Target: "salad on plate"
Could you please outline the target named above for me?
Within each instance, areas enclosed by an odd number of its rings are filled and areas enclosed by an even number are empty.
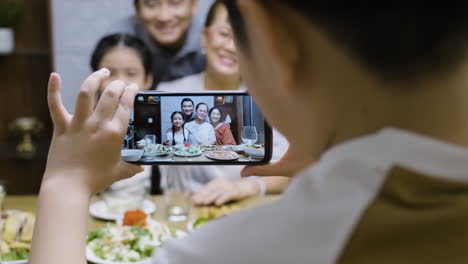
[[[164,146],[165,145],[159,144],[151,144],[146,146],[145,146],[143,150],[144,150],[144,155],[148,157],[162,156],[171,154],[172,152],[172,148]]]
[[[93,231],[88,234],[86,251],[88,260],[97,263],[146,263],[146,261],[150,261],[153,254],[167,240],[175,236],[168,226],[151,219],[143,211],[138,210],[134,211],[127,211],[123,220],[121,223],[109,223],[106,227]]]
[[[185,146],[182,146],[174,147],[174,154],[178,156],[185,157],[189,157],[198,156],[202,154],[202,151],[200,147],[196,145],[189,145]]]

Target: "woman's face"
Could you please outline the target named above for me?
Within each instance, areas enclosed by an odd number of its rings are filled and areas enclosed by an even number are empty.
[[[152,78],[151,74],[146,75],[143,63],[140,56],[134,49],[122,46],[117,46],[106,53],[103,57],[99,65],[99,68],[105,68],[109,69],[111,73],[110,78],[103,83],[99,90],[99,95],[103,92],[105,87],[112,81],[117,80],[121,80],[127,84],[134,83],[138,85],[141,90],[147,90],[151,88],[152,84]]]
[[[204,121],[206,119],[207,115],[208,109],[206,105],[200,105],[196,111],[197,115],[197,119],[201,120],[199,121]]]
[[[236,48],[234,42],[232,30],[228,20],[228,14],[226,9],[223,5],[217,8],[213,22],[209,27],[204,29],[203,34],[203,46],[206,51],[207,65],[211,71],[220,75],[220,76],[234,78],[240,78],[239,66],[238,61]]]
[[[214,123],[219,123],[221,118],[221,114],[218,109],[213,109],[215,110],[212,110],[210,117],[211,122]]]
[[[184,121],[183,116],[179,114],[176,114],[173,116],[172,123],[176,128],[181,128],[184,123]]]
[[[138,16],[143,23],[147,31],[157,43],[164,47],[169,48],[180,45],[184,38],[189,28],[196,10],[197,4],[197,0],[139,0],[136,7]]]

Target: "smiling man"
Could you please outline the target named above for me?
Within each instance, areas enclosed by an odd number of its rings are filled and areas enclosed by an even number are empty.
[[[154,264],[316,263],[321,264],[468,263],[468,137],[468,9],[465,1],[447,0],[444,9],[425,5],[409,10],[407,1],[393,1],[391,7],[376,7],[375,1],[361,1],[363,8],[351,7],[343,1],[261,0],[226,0],[236,37],[243,78],[270,123],[288,138],[291,148],[288,157],[308,157],[319,161],[297,174],[281,199],[264,206],[237,213],[210,223],[181,240],[171,240],[156,252]],[[136,87],[124,87],[123,83],[115,82],[104,92],[102,101],[94,112],[92,108],[92,95],[109,73],[102,71],[92,75],[81,89],[76,118],[67,114],[60,100],[58,76],[52,75],[49,90],[49,102],[55,130],[40,196],[38,220],[35,231],[31,264],[85,263],[84,254],[87,212],[91,195],[116,179],[129,176],[138,169],[121,161],[118,152],[126,127]],[[287,167],[292,159],[280,161]]]
[[[112,27],[111,32],[125,32],[136,36],[143,40],[148,45],[152,52],[154,57],[154,87],[157,87],[158,83],[162,81],[170,81],[203,71],[205,67],[205,57],[202,53],[201,42],[201,33],[207,12],[213,1],[214,0],[134,0],[136,15],[125,19]]]

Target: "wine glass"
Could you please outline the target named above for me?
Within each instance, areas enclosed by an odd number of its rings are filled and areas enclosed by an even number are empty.
[[[130,125],[129,124],[127,131],[127,133],[125,135],[125,147],[128,149],[130,149],[129,142],[129,140],[133,139],[134,135],[134,131],[132,126]]]
[[[242,132],[241,138],[244,144],[248,147],[254,144],[258,140],[258,136],[257,131],[255,126],[244,126]],[[252,161],[252,158],[250,153],[249,152],[248,161]]]

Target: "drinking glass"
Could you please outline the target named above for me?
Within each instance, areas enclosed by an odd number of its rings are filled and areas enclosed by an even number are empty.
[[[162,184],[164,195],[165,209],[167,220],[170,222],[180,222],[188,220],[191,206],[191,172],[190,167],[184,166],[160,166],[162,177]]]
[[[252,145],[257,142],[258,138],[258,134],[255,126],[244,126],[242,131],[241,138],[244,144],[248,147]],[[252,161],[252,158],[250,152],[248,155],[248,161]]]
[[[147,145],[151,145],[156,144],[156,135],[145,135],[145,141]]]
[[[124,139],[125,139],[125,148],[130,149],[129,142],[132,138],[133,140],[134,135],[134,131],[132,126],[130,125],[129,124],[127,131],[127,132]]]

